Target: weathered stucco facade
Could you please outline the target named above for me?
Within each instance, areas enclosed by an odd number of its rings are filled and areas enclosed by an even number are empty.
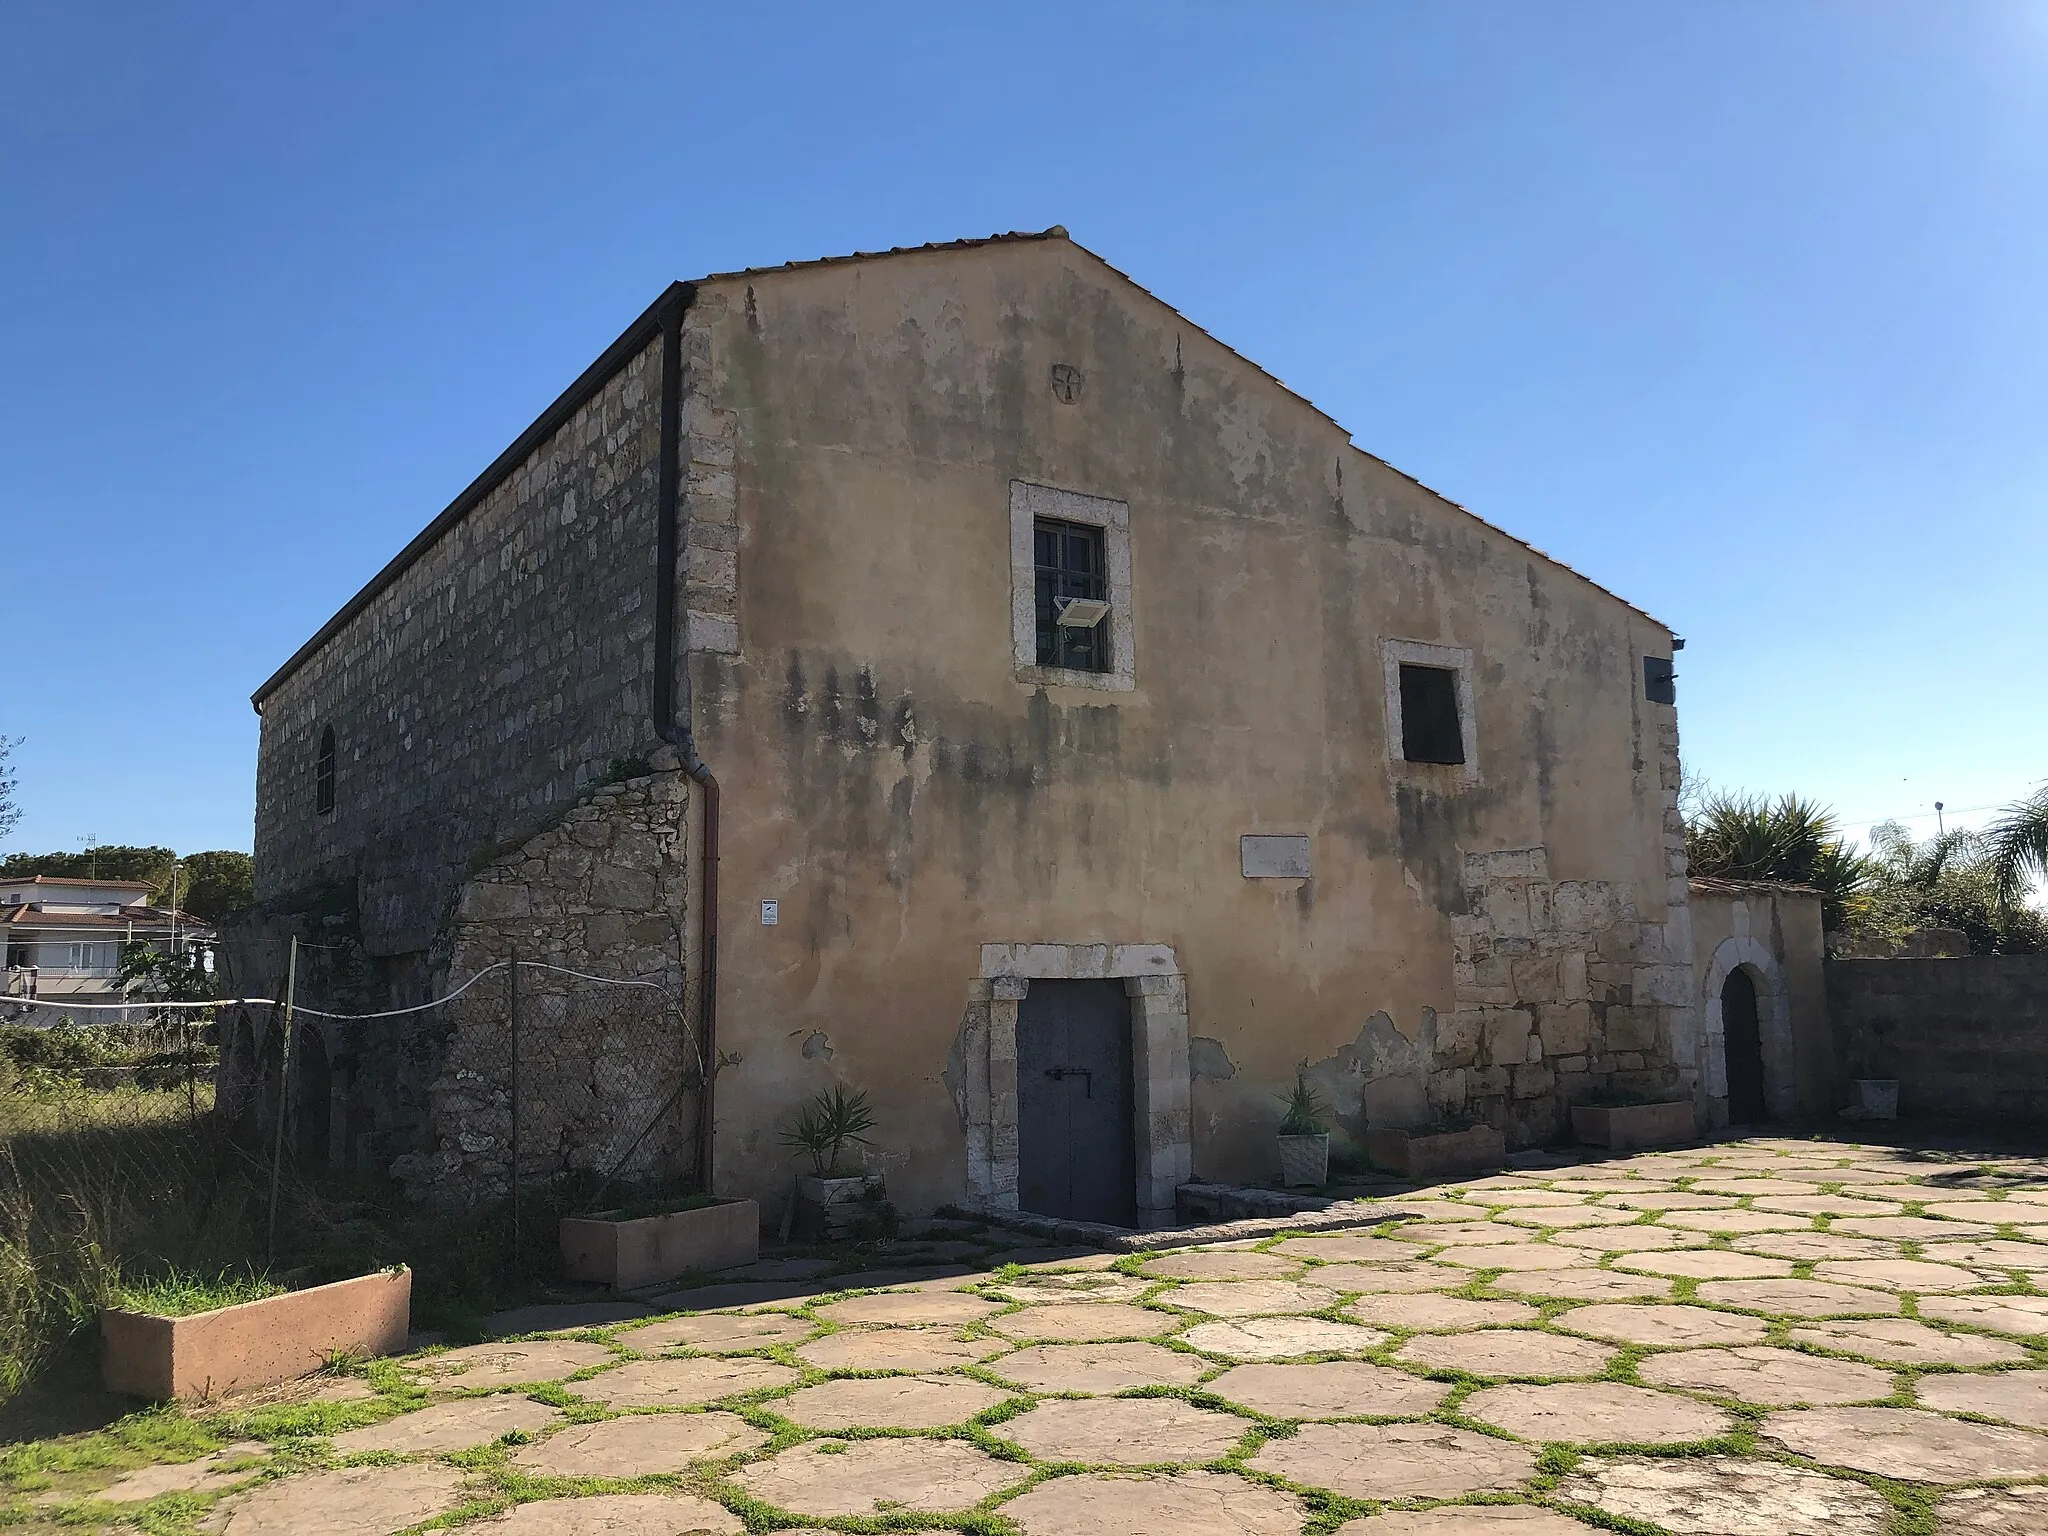
[[[1017,1201],[1015,1019],[1035,980],[1101,977],[1130,996],[1139,1219],[1162,1220],[1180,1178],[1269,1179],[1282,1094],[1301,1067],[1325,1090],[1346,1135],[1460,1113],[1500,1123],[1522,1144],[1557,1134],[1566,1104],[1605,1085],[1694,1089],[1699,1058],[1672,707],[1646,698],[1643,661],[1672,655],[1672,634],[1653,619],[1353,447],[1344,429],[1059,233],[738,274],[692,284],[675,347],[677,565],[658,571],[661,343],[643,339],[602,388],[266,685],[257,849],[259,897],[283,910],[323,887],[354,886],[364,942],[381,954],[442,953],[468,875],[539,829],[610,765],[659,743],[657,615],[671,608],[695,742],[720,782],[716,1183],[779,1206],[793,1164],[776,1139],[802,1099],[836,1082],[868,1091],[879,1116],[873,1159],[901,1205]],[[1041,669],[1024,642],[1033,515],[1102,530],[1113,664],[1099,675]],[[1400,747],[1398,662],[1415,659],[1456,673],[1463,764],[1407,762]],[[337,731],[336,810],[317,811],[312,764],[324,729]],[[626,964],[622,947],[584,931],[590,969]]]

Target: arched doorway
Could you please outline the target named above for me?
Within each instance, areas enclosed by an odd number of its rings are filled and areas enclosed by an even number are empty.
[[[1799,1112],[1788,986],[1783,966],[1772,952],[1752,936],[1732,936],[1717,945],[1702,981],[1699,1001],[1703,1011],[1700,1063],[1703,1089],[1733,1124],[1787,1119]]]
[[[1754,1124],[1768,1119],[1760,1015],[1756,985],[1748,968],[1739,967],[1729,972],[1722,986],[1721,1006],[1730,1120],[1737,1124]]]

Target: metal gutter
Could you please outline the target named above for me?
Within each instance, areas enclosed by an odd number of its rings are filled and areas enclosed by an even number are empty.
[[[685,770],[704,790],[700,901],[701,919],[699,972],[701,1077],[698,1131],[698,1176],[703,1191],[712,1192],[714,1171],[714,1100],[717,1063],[717,981],[720,785],[697,749],[694,735],[692,689],[686,660],[677,666],[676,586],[683,549],[680,507],[682,440],[682,319],[697,295],[695,284],[676,284],[657,306],[661,340],[660,459],[657,482],[656,529],[655,645],[650,702],[650,718],[658,737],[678,750]]]

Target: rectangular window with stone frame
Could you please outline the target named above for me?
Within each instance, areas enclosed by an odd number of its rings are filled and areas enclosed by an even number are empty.
[[[1041,666],[1096,673],[1110,670],[1108,629],[1101,606],[1109,597],[1103,529],[1050,519],[1036,519],[1033,524],[1036,661]],[[1078,622],[1092,613],[1094,622]],[[1075,604],[1089,605],[1078,611]]]

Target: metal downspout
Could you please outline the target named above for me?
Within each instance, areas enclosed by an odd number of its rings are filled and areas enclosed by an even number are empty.
[[[698,1172],[705,1193],[713,1190],[714,1096],[718,1054],[716,1032],[720,786],[698,752],[694,737],[691,683],[686,660],[677,666],[676,579],[682,551],[679,509],[681,470],[682,318],[696,297],[694,285],[684,285],[661,319],[660,461],[658,470],[655,617],[655,650],[650,711],[658,737],[678,749],[685,770],[705,791],[700,901],[702,914],[698,990],[701,1001],[702,1080],[698,1134]]]

